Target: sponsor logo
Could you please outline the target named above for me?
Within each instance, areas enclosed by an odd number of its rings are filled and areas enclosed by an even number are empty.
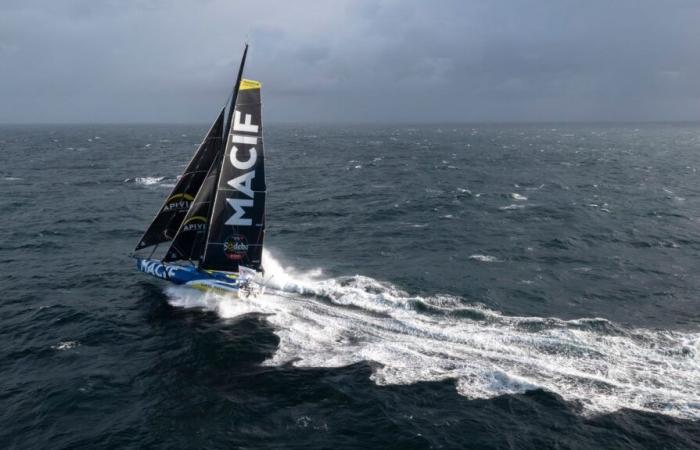
[[[162,264],[156,261],[145,260],[141,260],[139,264],[139,269],[141,271],[159,278],[166,279],[166,280],[172,278],[175,274],[177,269],[173,267]]]
[[[232,235],[225,240],[223,248],[226,258],[233,261],[239,261],[243,259],[246,255],[248,250],[248,244],[245,236],[241,235]]]
[[[190,206],[190,202],[185,200],[179,200],[167,204],[163,209],[164,212],[179,211],[185,211],[189,210]]]
[[[171,212],[175,211],[179,212],[188,211],[191,205],[193,198],[191,195],[184,193],[180,194],[176,194],[170,197],[163,208],[163,212]]]
[[[237,171],[248,171],[226,182],[228,185],[248,198],[226,198],[227,203],[233,208],[234,213],[224,224],[234,226],[252,226],[252,219],[245,216],[245,208],[254,206],[254,193],[252,189],[252,182],[256,175],[255,167],[257,160],[257,151],[255,147],[258,141],[259,126],[252,123],[252,118],[251,114],[245,114],[245,119],[241,122],[241,114],[237,109],[234,113],[234,118],[231,136],[231,148],[229,156],[229,162]],[[250,146],[248,150],[248,160],[239,160],[239,154],[243,145]]]
[[[190,223],[183,226],[183,231],[186,232],[193,231],[198,232],[202,232],[206,231],[206,223]]]
[[[184,223],[182,227],[182,232],[188,232],[192,231],[195,232],[205,232],[207,228],[206,218],[202,216],[193,216]]]

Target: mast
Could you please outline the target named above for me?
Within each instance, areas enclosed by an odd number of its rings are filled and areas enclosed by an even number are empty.
[[[239,69],[231,98],[228,117],[222,134],[223,142],[225,142],[232,124],[232,120],[240,85],[242,78],[245,63],[249,46],[246,41]]]
[[[227,138],[231,125],[237,97],[247,55],[249,45],[246,40],[244,47],[244,50],[240,64],[235,84],[234,85],[229,107],[229,111],[225,126],[222,131],[222,138],[223,148],[227,148]],[[206,235],[204,252],[200,255],[199,259],[201,263],[206,253],[206,248],[208,245],[211,231],[212,215],[218,195],[218,189],[214,195],[214,199],[209,204],[209,209],[207,215],[206,221],[208,225]],[[222,170],[219,170],[217,176],[215,186],[218,186]]]

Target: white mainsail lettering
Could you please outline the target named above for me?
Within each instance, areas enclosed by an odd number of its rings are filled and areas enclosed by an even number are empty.
[[[234,209],[234,213],[225,223],[225,225],[238,226],[252,226],[252,219],[243,217],[245,213],[242,207],[249,207],[254,205],[253,199],[233,199],[227,198],[226,200],[230,206]]]
[[[238,134],[231,134],[231,139],[233,143],[239,143],[253,145],[257,144],[257,140],[258,140],[257,136],[246,136]]]
[[[249,169],[254,166],[257,160],[257,152],[255,148],[251,147],[249,151],[249,159],[246,161],[240,161],[238,158],[238,146],[232,146],[230,156],[229,158],[232,165],[236,168],[241,170],[245,170]]]
[[[238,131],[257,134],[259,129],[258,125],[251,124],[252,118],[252,114],[245,114],[245,122],[240,122],[241,115],[239,111],[235,109],[234,113],[234,117],[233,130]]]
[[[249,197],[253,198],[254,196],[251,186],[252,179],[256,176],[254,171],[251,171],[244,174],[233,179],[228,181],[229,186],[243,193]]]
[[[254,168],[257,162],[257,152],[254,146],[258,141],[258,136],[247,136],[239,133],[252,133],[257,134],[260,129],[258,125],[252,123],[252,114],[245,114],[244,121],[241,121],[241,113],[235,109],[232,130],[238,133],[231,133],[231,147],[229,156],[229,160],[232,166],[239,170],[244,170],[254,169],[227,181],[227,184],[232,188],[250,198],[249,199],[227,198],[227,202],[234,212],[232,216],[225,222],[225,225],[234,226],[252,226],[252,218],[246,218],[244,208],[254,206],[254,192],[252,188],[252,182],[256,175]],[[251,145],[248,151],[248,159],[243,161],[239,159],[239,146],[233,144]]]

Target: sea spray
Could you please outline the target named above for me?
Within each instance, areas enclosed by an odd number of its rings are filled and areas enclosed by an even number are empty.
[[[482,306],[470,304],[459,298],[440,296],[427,297],[413,296],[390,284],[361,276],[322,279],[320,270],[304,274],[284,267],[267,251],[264,256],[267,292],[259,298],[238,299],[176,287],[167,288],[171,303],[176,306],[205,308],[216,312],[225,319],[251,313],[264,313],[280,340],[277,350],[264,364],[272,366],[290,364],[299,367],[340,367],[363,361],[375,362],[371,378],[379,385],[455,379],[459,393],[469,398],[485,398],[543,388],[581,403],[589,413],[614,411],[623,408],[633,408],[696,419],[700,417],[700,362],[697,357],[700,334],[623,328],[604,319],[561,320],[556,318],[506,316]]]

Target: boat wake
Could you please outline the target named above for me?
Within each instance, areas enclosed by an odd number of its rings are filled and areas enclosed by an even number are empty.
[[[170,301],[175,306],[205,308],[216,311],[221,317],[230,318],[249,313],[263,313],[276,330],[280,343],[274,355],[263,364],[270,365],[291,364],[298,367],[339,367],[363,361],[373,362],[372,380],[380,385],[454,379],[459,393],[469,398],[484,398],[542,388],[557,393],[567,400],[580,402],[587,413],[609,412],[623,408],[633,408],[693,419],[700,417],[700,333],[624,328],[599,318],[566,321],[554,318],[506,316],[479,305],[468,304],[461,298],[446,296],[419,297],[410,295],[391,285],[363,276],[323,279],[320,271],[302,274],[284,268],[266,251],[266,294],[257,298],[233,299],[177,287],[166,288]]]

